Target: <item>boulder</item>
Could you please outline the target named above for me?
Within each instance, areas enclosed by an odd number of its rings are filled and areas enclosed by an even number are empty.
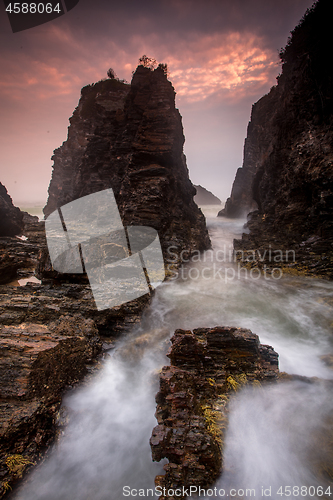
[[[157,407],[156,414],[158,425],[153,429],[150,441],[153,460],[158,461],[166,457],[170,462],[164,466],[165,475],[156,477],[155,484],[166,491],[178,488],[194,486],[204,488],[210,487],[222,472],[223,463],[222,458],[224,432],[228,421],[228,403],[233,394],[245,385],[259,385],[267,382],[271,383],[277,381],[278,371],[278,356],[271,346],[260,345],[258,336],[245,329],[229,327],[217,327],[213,328],[199,328],[192,331],[176,330],[171,340],[172,344],[168,354],[172,365],[162,368],[160,376],[160,389],[156,396]],[[173,496],[162,494],[161,499],[169,499]]]

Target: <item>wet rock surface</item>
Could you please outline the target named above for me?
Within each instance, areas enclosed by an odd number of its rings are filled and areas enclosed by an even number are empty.
[[[0,284],[4,284],[16,279],[24,278],[34,273],[34,269],[37,267],[39,254],[41,249],[46,248],[46,243],[44,227],[44,222],[33,221],[23,213],[24,226],[21,231],[22,237],[12,236],[0,237]]]
[[[103,347],[108,350],[117,337],[129,330],[140,321],[143,310],[152,301],[149,293],[119,306],[99,311],[97,310],[86,274],[64,274],[54,270],[50,260],[45,237],[45,223],[12,207],[11,217],[20,219],[19,229],[0,237],[0,384],[2,388],[0,395],[1,417],[0,458],[1,496],[5,494],[42,455],[56,436],[56,420],[64,390],[81,380],[101,354]],[[113,189],[123,224],[127,226],[143,225],[153,227],[158,231],[165,259],[169,258],[168,247],[173,246],[172,266],[180,266],[180,250],[203,250],[211,246],[203,215],[193,200],[195,189],[189,180],[183,148],[184,138],[180,114],[175,107],[175,92],[162,69],[152,70],[140,66],[135,73],[131,85],[112,79],[83,88],[79,104],[72,117],[67,140],[54,154],[54,169],[49,191],[49,198],[44,211],[47,216],[60,206],[89,194],[109,188]],[[17,280],[35,273],[42,283],[19,286]]]
[[[275,382],[278,375],[278,356],[270,346],[260,345],[258,336],[246,329],[226,327],[196,329],[193,331],[177,330],[171,340],[172,346],[167,354],[172,365],[163,367],[160,376],[160,389],[156,397],[157,406],[156,415],[158,424],[153,430],[150,442],[153,460],[158,461],[166,457],[170,462],[164,466],[165,475],[156,477],[155,482],[165,493],[160,498],[173,498],[166,494],[168,490],[192,486],[210,487],[221,473],[223,464],[222,454],[223,450],[223,435],[228,419],[228,401],[232,394],[246,384],[259,385],[264,382]]]
[[[268,248],[269,243],[282,250],[295,249],[298,268],[307,273],[333,279],[333,256],[332,252],[333,238],[333,196],[332,103],[333,87],[332,68],[325,59],[326,47],[332,45],[332,33],[328,20],[331,15],[331,3],[323,0],[318,2],[295,29],[286,47],[281,53],[282,73],[278,78],[278,84],[253,106],[251,119],[245,144],[243,168],[237,172],[231,199],[226,203],[225,216],[239,216],[254,209],[254,204],[258,210],[250,213],[248,225],[251,234],[243,236],[243,240],[237,243],[237,249]]]
[[[333,258],[332,254],[333,238],[312,233],[312,236],[300,236],[296,233],[289,234],[283,230],[283,225],[278,229],[274,228],[275,223],[272,216],[255,211],[251,213],[246,225],[250,233],[243,233],[242,239],[234,239],[234,251],[235,259],[242,267],[253,268],[265,275],[272,275],[278,278],[285,274],[333,279]]]
[[[45,280],[43,284],[28,283],[23,287],[16,281],[6,285],[0,285],[0,402],[1,412],[0,461],[0,496],[6,494],[31,467],[40,461],[57,434],[57,418],[64,390],[79,382],[95,365],[103,349],[107,350],[112,347],[116,338],[130,329],[140,321],[142,312],[152,298],[148,295],[114,308],[103,311],[97,310],[89,284],[65,282],[54,279]],[[46,248],[44,222],[33,221],[25,224],[26,241],[13,237],[1,238],[2,262],[8,263],[8,274],[2,269],[3,282],[27,277],[32,274]]]
[[[0,182],[0,284],[7,283],[15,278],[22,277],[27,273],[31,273],[31,270],[36,266],[38,254],[41,242],[40,236],[43,231],[43,223],[38,224],[38,217],[34,218],[13,205],[11,197],[9,196],[5,187]],[[27,237],[23,235],[25,230],[32,236],[27,242]]]
[[[198,205],[219,205],[221,204],[221,200],[212,193],[200,185],[195,185],[196,193],[194,200]]]
[[[79,314],[85,318],[94,320],[101,335],[110,336],[116,336],[126,331],[140,320],[140,313],[147,302],[144,296],[138,299],[114,308],[103,311],[98,311],[94,302],[91,290],[89,285],[65,283],[58,285],[41,285],[29,283],[22,287],[0,286],[0,324],[18,324],[22,322],[33,321],[44,323],[58,319],[62,315],[68,315]]]

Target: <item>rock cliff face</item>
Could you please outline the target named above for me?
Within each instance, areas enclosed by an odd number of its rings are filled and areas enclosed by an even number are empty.
[[[327,47],[332,47],[333,37],[329,21],[332,11],[332,4],[326,0],[321,0],[308,12],[294,30],[286,47],[280,54],[283,64],[282,73],[278,78],[278,84],[265,96],[254,105],[245,144],[243,168],[238,171],[233,187],[232,198],[228,200],[224,214],[228,216],[238,216],[251,210],[256,203],[259,210],[250,216],[250,235],[246,237],[244,248],[256,248],[269,242],[277,248],[295,248],[297,261],[310,267],[320,275],[332,276],[333,210],[333,128],[333,70],[326,60]]]
[[[38,217],[34,217],[13,206],[11,199],[7,193],[6,189],[0,183],[0,190],[5,195],[0,198],[0,205],[2,200],[5,204],[6,208],[2,212],[0,207],[1,216],[0,224],[3,230],[2,236],[0,236],[0,285],[7,283],[13,280],[30,276],[37,264],[38,253],[42,245],[46,245],[45,238],[43,238],[44,230],[44,222],[38,222]],[[24,234],[25,239],[18,238],[15,234]],[[5,237],[3,233],[7,233]]]
[[[49,190],[49,198],[44,211],[46,216],[60,206],[83,196],[112,187],[124,226],[144,225],[153,227],[158,231],[165,257],[169,256],[167,250],[170,245],[177,247],[176,253],[182,250],[205,250],[210,244],[204,217],[193,200],[195,189],[189,180],[183,148],[184,139],[180,113],[175,107],[175,92],[161,67],[153,71],[140,65],[134,74],[130,85],[111,79],[83,88],[80,101],[70,121],[67,141],[54,154],[54,168]]]
[[[0,183],[0,237],[9,236],[13,236],[21,234],[24,226],[23,218],[23,214],[20,209],[14,206],[11,198],[8,194],[7,190],[4,185]]]
[[[164,466],[166,472],[165,476],[157,476],[155,482],[165,492],[160,499],[174,498],[167,492],[177,488],[210,487],[222,472],[223,433],[227,425],[229,397],[242,386],[276,380],[278,373],[278,356],[271,347],[261,345],[257,335],[245,329],[225,327],[210,328],[201,328],[193,331],[177,330],[171,340],[172,346],[168,354],[172,366],[166,366],[162,369],[160,377],[160,390],[156,397],[157,406],[156,415],[158,425],[154,428],[150,442],[152,451],[153,460],[158,461],[165,457],[169,459],[169,463]]]

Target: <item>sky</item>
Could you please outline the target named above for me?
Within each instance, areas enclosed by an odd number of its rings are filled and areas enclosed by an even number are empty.
[[[0,6],[0,178],[17,206],[44,205],[47,199],[47,191],[52,173],[52,154],[66,139],[69,119],[78,103],[81,87],[106,78],[107,69],[112,67],[119,78],[129,81],[140,57],[144,54],[168,65],[171,80],[176,92],[176,104],[182,116],[185,138],[184,150],[191,181],[210,190],[224,202],[229,195],[236,170],[242,165],[244,142],[252,105],[270,90],[281,70],[278,53],[286,43],[291,31],[314,1],[312,0],[80,0],[78,5],[64,15],[45,24],[13,34],[2,2]]]

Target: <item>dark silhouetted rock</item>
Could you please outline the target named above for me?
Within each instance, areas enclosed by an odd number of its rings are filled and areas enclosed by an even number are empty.
[[[0,284],[8,283],[16,279],[25,278],[33,274],[38,262],[38,256],[42,248],[46,248],[46,243],[44,225],[43,221],[39,222],[35,219],[31,219],[32,216],[28,217],[22,211],[24,222],[23,234],[24,233],[22,237],[0,237]]]
[[[243,173],[238,178],[244,177],[244,182],[237,183],[237,199],[244,199],[248,205],[250,198],[256,202],[258,210],[251,214],[248,225],[251,232],[235,245],[235,249],[248,251],[252,249],[273,247],[280,250],[294,249],[296,257],[292,266],[294,270],[325,277],[333,278],[333,148],[333,68],[327,61],[327,47],[332,46],[333,36],[330,24],[332,5],[328,0],[319,0],[294,30],[286,47],[281,53],[282,73],[278,78],[278,85],[254,105],[245,146]],[[236,211],[242,209],[242,204],[237,202],[235,195],[233,204],[225,208]],[[272,267],[275,263],[264,262]]]
[[[8,194],[7,190],[4,185],[0,184],[0,236],[13,236],[21,234],[24,226],[23,219],[23,214],[20,209],[14,206],[11,198]]]
[[[23,277],[27,274],[32,273],[37,263],[37,257],[40,247],[41,240],[40,236],[44,229],[43,224],[38,224],[38,219],[14,206],[11,198],[8,194],[6,189],[0,182],[0,284],[7,283],[19,277]],[[26,230],[32,237],[32,232],[38,233],[34,241],[31,237],[28,242],[25,236],[19,238],[15,235],[22,235]]]
[[[158,231],[165,259],[169,257],[168,248],[173,245],[173,252],[179,255],[182,250],[204,250],[211,246],[203,214],[193,200],[195,189],[189,179],[183,148],[184,138],[181,117],[175,106],[175,92],[162,69],[151,70],[140,65],[135,72],[130,86],[114,79],[103,81],[83,88],[80,101],[70,121],[67,141],[53,153],[54,164],[52,178],[49,188],[49,198],[43,213],[47,216],[58,207],[83,196],[109,188],[113,189],[124,226],[141,225],[153,227]],[[179,258],[175,265],[180,265]]]
[[[221,204],[221,200],[212,193],[200,185],[193,185],[196,189],[196,195],[194,196],[194,200],[197,205],[217,205]]]
[[[171,340],[172,346],[168,354],[172,365],[163,367],[160,377],[160,390],[156,397],[157,406],[156,415],[158,425],[154,428],[150,442],[154,462],[166,457],[170,462],[164,466],[165,475],[156,477],[155,483],[162,488],[171,489],[193,486],[210,487],[222,472],[222,461],[223,435],[228,419],[228,403],[230,395],[245,385],[276,381],[278,373],[278,356],[271,347],[260,344],[258,336],[246,329],[226,327],[199,328],[193,331],[177,330]],[[173,498],[162,494],[161,499]]]

